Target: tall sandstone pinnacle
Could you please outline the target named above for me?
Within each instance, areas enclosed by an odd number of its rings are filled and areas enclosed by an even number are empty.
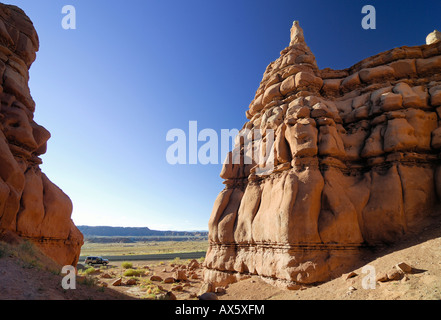
[[[274,169],[265,175],[256,175],[255,163],[224,164],[221,174],[225,187],[216,199],[209,222],[209,247],[205,260],[204,281],[222,286],[235,281],[243,274],[254,274],[291,288],[327,281],[345,272],[355,265],[366,248],[395,242],[406,235],[420,232],[423,225],[433,218],[439,219],[436,208],[441,202],[441,121],[441,42],[411,47],[399,47],[368,58],[345,70],[319,69],[314,56],[305,42],[302,29],[295,21],[291,33],[290,46],[281,51],[280,57],[268,66],[254,98],[246,112],[247,120],[242,130],[260,129],[264,140],[266,128],[274,129],[273,158]],[[243,155],[262,141],[242,142],[238,139],[234,150]]]
[[[42,162],[39,156],[45,153],[50,133],[33,120],[35,105],[28,86],[29,76],[29,69],[36,57],[36,53],[39,48],[39,39],[32,23],[23,11],[17,7],[0,3],[0,110],[0,238],[12,233],[29,240],[36,244],[45,254],[61,265],[76,265],[83,242],[83,236],[71,219],[72,203],[68,196],[48,179],[39,167]]]

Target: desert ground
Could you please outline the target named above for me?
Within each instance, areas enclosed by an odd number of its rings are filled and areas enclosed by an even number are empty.
[[[380,248],[365,255],[359,267],[344,275],[325,283],[313,286],[304,287],[300,290],[290,290],[272,285],[260,277],[251,275],[238,282],[225,287],[214,288],[217,299],[222,300],[404,300],[441,300],[441,222],[427,227],[422,235],[410,236],[395,246]],[[151,299],[164,298],[167,292],[171,292],[173,298],[179,300],[198,299],[199,295],[204,292],[204,284],[202,280],[202,267],[203,259],[195,260],[174,259],[167,261],[132,261],[132,266],[128,269],[123,267],[124,262],[112,262],[109,267],[98,268],[89,275],[96,280],[97,285],[111,287],[120,293],[139,299]],[[369,273],[363,273],[363,267],[367,265],[375,267],[377,280],[383,275],[397,270],[396,265],[403,262],[413,268],[408,272],[402,272],[394,281],[375,281],[375,289],[364,289],[363,280]],[[138,270],[139,276],[132,277],[123,275],[129,269]],[[113,287],[112,283],[121,279],[121,285]]]
[[[77,267],[76,289],[64,290],[60,284],[63,276],[57,266],[28,243],[24,242],[18,245],[0,244],[0,299],[51,300],[121,300],[134,299],[157,300],[198,300],[207,287],[202,280],[203,268],[203,259],[143,260],[131,260],[129,255],[125,256],[126,260],[110,262],[108,266],[84,266],[81,260]],[[406,238],[397,245],[381,248],[366,254],[361,264],[349,273],[325,283],[296,290],[289,290],[275,286],[255,275],[246,276],[240,281],[224,287],[214,288],[215,292],[211,294],[210,299],[227,300],[441,300],[441,222],[428,226],[422,234]],[[402,262],[410,266],[412,271],[401,273],[397,280],[385,281],[375,281],[375,289],[363,289],[363,280],[366,275],[361,271],[364,265],[374,266],[378,277],[397,269],[396,265]]]

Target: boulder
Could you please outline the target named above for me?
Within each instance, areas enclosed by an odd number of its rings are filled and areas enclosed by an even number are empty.
[[[434,31],[428,34],[426,38],[426,44],[429,45],[441,41],[441,32],[437,31],[439,30],[434,30]]]
[[[399,280],[403,278],[404,274],[402,271],[396,268],[393,268],[386,272],[388,280]]]
[[[110,284],[113,286],[121,286],[122,284],[122,278],[118,278],[120,279],[117,279]]]
[[[153,281],[157,282],[156,281],[160,282],[163,281],[163,278],[159,276],[155,275],[152,275],[149,279],[151,280],[149,281]]]
[[[200,264],[196,259],[192,259],[188,265],[188,269],[190,270],[194,270],[200,268]]]
[[[405,262],[401,262],[396,265],[396,267],[397,269],[404,273],[408,273],[406,274],[412,273],[413,269],[413,268],[406,263]]]
[[[385,282],[389,281],[388,275],[384,272],[383,272],[376,274],[376,281],[381,282]]]
[[[132,285],[136,285],[137,284],[137,280],[134,278],[129,278],[129,280],[128,278],[126,282],[125,280],[125,285],[130,285],[128,286]]]
[[[206,292],[199,296],[198,297],[199,300],[218,300],[218,298],[216,294],[212,292]]]
[[[174,286],[170,289],[173,291],[181,291],[183,290],[183,286],[181,285],[178,285]]]
[[[175,271],[174,275],[174,279],[178,281],[185,281],[187,280],[187,276],[185,271],[183,270],[179,270]]]
[[[226,289],[223,287],[216,287],[215,289],[215,293],[218,294],[224,294],[226,293]]]
[[[164,279],[163,282],[166,283],[171,284],[169,283],[173,283],[177,280],[176,279],[172,277],[168,277]]]

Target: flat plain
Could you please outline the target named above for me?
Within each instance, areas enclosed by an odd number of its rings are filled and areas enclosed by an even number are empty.
[[[129,256],[127,257],[138,255],[155,255],[179,253],[198,252],[205,252],[208,247],[208,242],[205,238],[200,240],[178,241],[139,241],[131,243],[112,242],[110,243],[98,243],[85,241],[84,245],[82,247],[80,257],[88,256]]]

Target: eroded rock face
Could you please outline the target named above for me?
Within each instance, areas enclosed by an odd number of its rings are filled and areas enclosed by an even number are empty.
[[[226,186],[216,200],[209,223],[210,246],[205,259],[205,281],[221,285],[235,281],[241,274],[250,273],[281,282],[292,288],[325,281],[341,274],[357,261],[364,247],[394,242],[404,235],[419,229],[440,202],[441,188],[439,157],[441,146],[441,42],[414,47],[400,47],[366,59],[345,70],[318,69],[315,58],[304,41],[303,32],[297,23],[293,24],[290,47],[283,50],[280,57],[269,65],[246,115],[249,120],[243,130],[274,128],[275,132],[273,161],[274,169],[265,175],[256,175],[252,164],[225,164],[221,174]],[[237,144],[234,150],[246,150],[255,147]],[[268,122],[276,112],[278,121]]]
[[[45,153],[47,144],[50,134],[45,128],[37,124],[33,119],[35,104],[31,96],[28,85],[29,75],[28,71],[36,56],[39,46],[39,40],[32,23],[22,10],[14,6],[0,4],[0,72],[1,76],[0,99],[0,233],[13,232],[24,238],[31,240],[49,256],[62,265],[76,265],[83,242],[83,236],[71,221],[72,203],[68,196],[48,179],[38,166],[42,163],[39,156]]]

